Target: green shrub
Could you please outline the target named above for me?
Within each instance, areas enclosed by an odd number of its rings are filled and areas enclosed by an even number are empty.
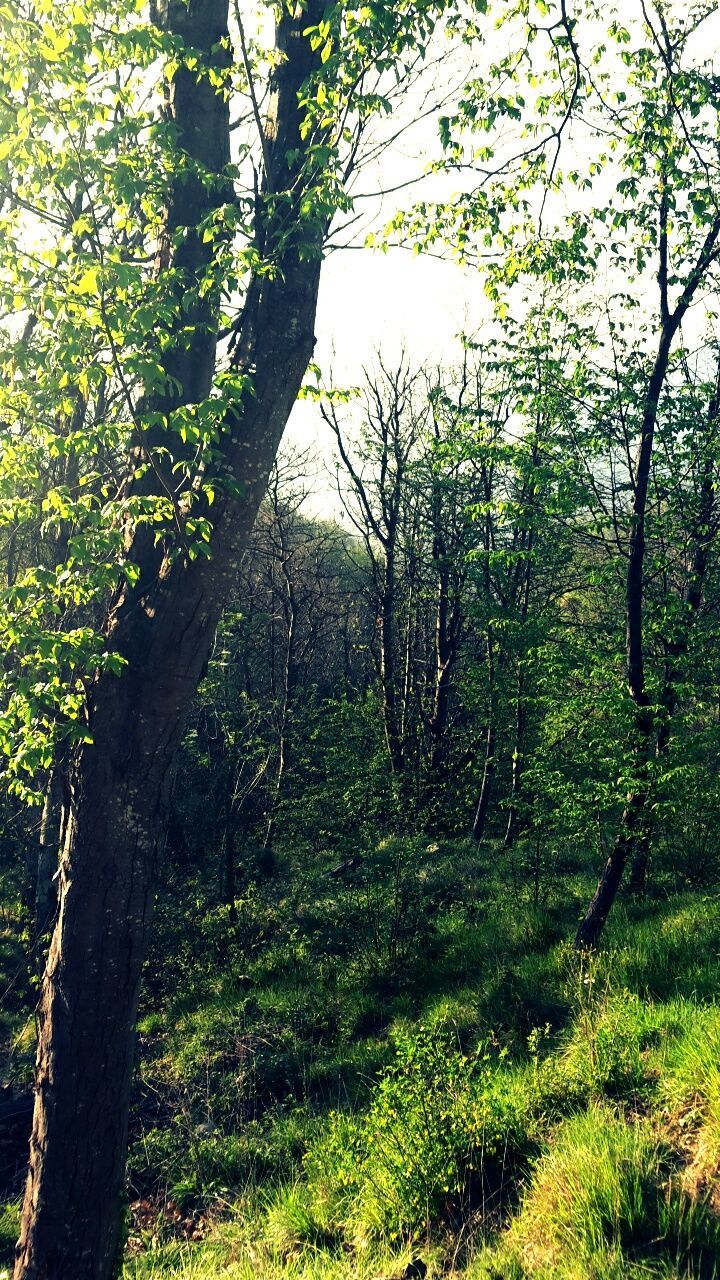
[[[606,992],[595,1003],[580,1009],[558,1054],[545,1064],[545,1075],[548,1083],[555,1072],[558,1087],[567,1097],[576,1099],[615,1096],[631,1099],[647,1092],[649,1065],[646,1050],[656,1037],[649,1006],[630,993],[610,994]]]
[[[422,1028],[416,1033],[398,1032],[395,1061],[382,1075],[368,1111],[354,1134],[344,1133],[341,1138],[358,1171],[345,1177],[358,1189],[355,1204],[356,1228],[362,1233],[412,1236],[469,1201],[477,1185],[502,1178],[509,1156],[528,1145],[528,1095],[523,1086],[524,1076],[505,1070],[484,1045],[469,1054],[462,1053],[448,1030],[429,1031]]]
[[[361,1189],[364,1158],[364,1122],[362,1116],[335,1111],[328,1115],[319,1135],[309,1148],[303,1161],[304,1173],[316,1196],[333,1203],[335,1216],[339,1221],[348,1222],[352,1215],[353,1208]]]

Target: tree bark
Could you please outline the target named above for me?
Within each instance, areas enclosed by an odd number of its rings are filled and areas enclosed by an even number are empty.
[[[59,910],[39,1005],[36,1095],[29,1170],[14,1280],[108,1280],[119,1271],[124,1170],[136,1008],[175,754],[190,702],[204,669],[223,602],[228,598],[282,432],[312,351],[322,229],[314,246],[285,237],[276,276],[252,279],[237,345],[236,364],[252,374],[253,390],[229,416],[222,463],[236,479],[238,496],[219,498],[213,507],[212,559],[186,559],[139,531],[129,554],[141,570],[138,584],[119,590],[107,620],[106,645],[127,661],[122,677],[99,676],[88,693],[86,714],[92,742],[78,750],[69,770],[70,805],[61,864]],[[207,270],[212,251],[196,228],[227,196],[222,174],[230,156],[227,100],[205,77],[181,68],[171,87],[170,105],[180,145],[204,170],[218,175],[216,183],[186,177],[171,194],[169,222],[189,228],[174,261],[190,297]],[[274,75],[267,146],[275,163],[273,190],[297,190],[302,153],[298,91],[315,63],[302,32],[322,11],[313,3],[301,13],[281,18],[277,36],[282,55]],[[180,386],[175,405],[204,399],[213,383],[218,321],[201,305],[193,316],[192,337],[180,339],[169,359]],[[227,0],[178,2],[169,6],[169,25],[210,64],[227,59]]]
[[[645,792],[639,791],[629,798],[622,817],[621,829],[604,867],[595,892],[577,932],[574,945],[577,950],[593,950],[596,946],[618,891],[629,855],[635,846],[639,826],[644,820],[647,798]]]

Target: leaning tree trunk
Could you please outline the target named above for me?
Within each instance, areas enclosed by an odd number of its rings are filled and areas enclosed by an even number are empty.
[[[621,829],[604,867],[595,892],[576,935],[574,947],[578,950],[591,950],[595,948],[619,888],[628,858],[637,846],[637,840],[643,836],[647,797],[646,792],[638,790],[629,797],[622,816]]]
[[[645,685],[643,634],[645,533],[647,497],[659,403],[667,374],[673,340],[692,301],[712,264],[717,260],[720,231],[720,212],[715,214],[674,310],[669,307],[669,249],[668,238],[669,202],[667,188],[662,184],[659,211],[659,264],[658,275],[661,321],[658,348],[644,398],[640,440],[635,471],[632,516],[627,540],[628,564],[626,583],[626,656],[628,689],[635,707],[635,784],[626,802],[619,833],[602,873],[596,891],[576,934],[575,945],[579,949],[592,948],[596,945],[619,887],[628,856],[646,859],[649,825],[649,763],[653,718]]]
[[[636,464],[632,515],[628,537],[628,562],[625,603],[626,621],[626,663],[628,690],[634,705],[634,739],[632,744],[634,785],[624,808],[619,832],[601,875],[596,891],[576,934],[575,947],[588,950],[596,945],[618,890],[628,858],[633,857],[640,846],[644,848],[648,838],[647,825],[648,776],[653,720],[645,684],[643,638],[645,536],[645,518],[658,404],[667,369],[672,334],[663,331],[644,406],[642,429]]]
[[[189,705],[204,668],[223,601],[228,597],[277,447],[311,354],[320,263],[319,238],[308,253],[308,238],[323,235],[317,223],[304,242],[284,236],[278,273],[251,281],[236,351],[241,370],[252,370],[253,393],[239,404],[228,422],[222,464],[235,478],[234,497],[218,497],[213,507],[212,559],[185,559],[138,534],[129,554],[141,570],[138,585],[119,590],[107,624],[106,645],[127,661],[122,677],[99,676],[87,695],[87,719],[93,742],[80,748],[69,770],[70,805],[61,864],[58,916],[39,1004],[35,1115],[15,1280],[109,1280],[119,1269],[123,1187],[136,1008],[174,760]],[[302,147],[298,91],[315,64],[302,32],[321,11],[313,5],[294,17],[284,15],[277,30],[281,54],[275,72],[266,150],[274,166],[273,191],[300,189]],[[230,157],[227,100],[205,78],[181,68],[173,82],[170,102],[180,146],[205,169],[221,176]],[[212,249],[194,229],[227,196],[221,185],[192,178],[171,196],[170,226],[189,228],[177,252],[188,297],[207,269]],[[227,57],[227,0],[170,4],[170,24],[209,64]],[[176,404],[200,400],[209,394],[214,371],[217,323],[199,317],[190,341],[180,342],[170,357],[181,389]]]

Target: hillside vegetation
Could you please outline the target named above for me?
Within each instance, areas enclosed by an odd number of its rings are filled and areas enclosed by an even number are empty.
[[[716,0],[429,0],[0,0],[0,1280],[311,1280],[720,1280],[720,91]]]
[[[530,850],[469,849],[467,843],[394,837],[364,849],[359,867],[339,874],[328,855],[282,857],[272,877],[248,886],[231,920],[227,910],[165,885],[157,935],[158,958],[171,928],[184,945],[150,971],[139,1028],[141,1067],[133,1105],[126,1277],[287,1277],[330,1278],[416,1275],[407,1266],[422,1260],[429,1276],[602,1278],[652,1276],[712,1280],[720,1262],[720,1014],[715,1002],[720,966],[720,911],[715,893],[659,885],[650,903],[624,902],[609,925],[604,952],[588,959],[566,942],[587,893],[586,877],[568,852],[563,859],[562,895],[554,875],[528,878]],[[10,1205],[1,1224],[7,1245],[14,1243],[16,1216]],[[28,1037],[20,1030],[15,1050],[19,1067]]]

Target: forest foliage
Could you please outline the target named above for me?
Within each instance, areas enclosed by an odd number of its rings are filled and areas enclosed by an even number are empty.
[[[720,855],[719,603],[720,349],[717,325],[720,187],[715,4],[640,3],[600,15],[592,5],[504,3],[277,6],[277,45],[242,5],[209,36],[194,5],[101,0],[60,7],[45,0],[0,7],[0,304],[0,563],[0,691],[3,1062],[0,1237],[12,1248],[26,1160],[37,990],[41,986],[38,1080],[54,1083],[70,1023],[117,1054],[117,1096],[130,1106],[127,1178],[121,1100],[113,1130],[106,1241],[119,1241],[122,1192],[126,1276],[422,1276],[713,1279],[720,1264],[720,1022],[717,1009]],[[486,294],[487,319],[477,331],[450,333],[441,363],[368,346],[358,386],[343,386],[311,359],[322,254],[354,233],[358,174],[392,189],[383,169],[418,114],[432,119],[438,142],[428,171],[370,231],[365,249],[398,246],[454,258]],[[35,1280],[49,1236],[28,1190],[16,1276]],[[298,393],[327,447],[277,445]],[[88,1275],[103,1280],[121,1265],[115,1242]],[[132,1092],[129,1047],[145,950]],[[101,970],[106,939],[129,971]],[[112,928],[94,907],[115,885]]]

